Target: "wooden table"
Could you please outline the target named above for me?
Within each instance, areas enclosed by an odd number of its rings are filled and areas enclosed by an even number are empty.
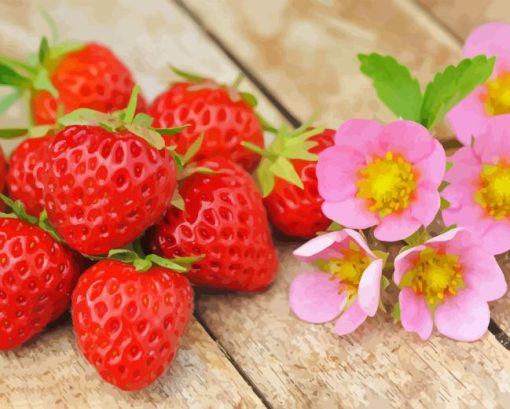
[[[302,323],[290,313],[287,301],[288,285],[297,272],[307,267],[292,259],[291,252],[298,243],[277,243],[281,262],[278,280],[266,293],[255,295],[197,295],[196,313],[171,370],[152,387],[138,393],[123,393],[103,382],[77,351],[69,321],[51,330],[16,351],[0,354],[0,408],[166,408],[389,408],[406,407],[419,408],[510,407],[510,295],[493,304],[490,332],[475,344],[457,343],[435,335],[426,343],[394,325],[390,313],[367,321],[357,333],[339,339],[328,326],[314,326]],[[152,98],[172,79],[168,63],[209,75],[229,83],[240,70],[249,78],[244,87],[260,96],[261,110],[270,121],[297,124],[318,109],[327,125],[335,127],[350,117],[365,117],[391,121],[392,115],[377,101],[369,82],[358,73],[356,53],[374,51],[393,54],[411,66],[422,80],[429,79],[434,71],[459,59],[462,42],[471,29],[485,20],[510,18],[510,6],[507,0],[422,0],[417,2],[402,0],[180,0],[49,0],[41,3],[59,21],[62,37],[98,41],[111,45],[132,69],[147,95]],[[47,30],[33,0],[1,0],[0,5],[0,52],[20,57],[37,47],[39,35]],[[1,118],[0,125],[24,124],[20,112],[13,110]],[[446,127],[441,129],[439,137],[447,135]]]

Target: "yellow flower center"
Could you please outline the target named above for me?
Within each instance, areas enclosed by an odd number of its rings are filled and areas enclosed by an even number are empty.
[[[506,217],[510,215],[510,165],[501,162],[496,165],[483,165],[483,169],[480,175],[480,188],[475,194],[475,201],[483,208],[487,211],[489,215],[498,220]]]
[[[460,256],[449,254],[444,254],[430,248],[426,248],[420,252],[418,261],[414,267],[405,274],[400,283],[400,287],[410,287],[417,294],[423,295],[429,306],[434,307],[439,302],[444,303],[446,296],[453,296],[457,294],[457,290],[464,287],[464,283],[461,271],[461,266],[458,262]]]
[[[338,257],[327,260],[319,260],[315,261],[315,265],[321,270],[330,274],[332,280],[337,279],[342,283],[342,291],[347,290],[351,294],[355,295],[363,273],[371,262],[371,260],[359,246],[354,241],[350,240],[348,248],[340,250]]]
[[[371,211],[378,212],[381,218],[402,210],[408,207],[412,198],[412,195],[416,188],[416,175],[411,164],[400,155],[387,152],[384,158],[376,157],[364,168],[359,171],[359,178],[355,185],[359,188],[356,197],[365,199]]]
[[[510,113],[510,74],[502,74],[497,79],[486,82],[486,89],[487,93],[484,97],[486,112],[492,116]]]

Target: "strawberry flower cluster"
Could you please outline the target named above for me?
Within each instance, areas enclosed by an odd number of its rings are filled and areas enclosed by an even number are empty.
[[[376,315],[379,306],[383,308],[382,293],[390,277],[400,293],[393,312],[406,331],[416,333],[423,341],[431,337],[434,326],[441,335],[460,341],[474,341],[481,338],[488,329],[490,318],[489,302],[502,298],[507,290],[506,279],[494,256],[510,251],[510,64],[510,48],[506,41],[510,25],[490,24],[479,28],[468,39],[464,52],[466,59],[456,66],[450,66],[435,76],[422,93],[419,85],[406,68],[392,58],[373,54],[360,56],[361,71],[371,78],[379,97],[400,119],[386,125],[367,119],[352,119],[341,125],[335,134],[334,145],[319,152],[316,170],[319,192],[323,200],[322,211],[333,223],[329,232],[321,233],[297,249],[294,254],[299,260],[310,263],[314,268],[298,275],[291,284],[289,298],[292,311],[302,320],[313,323],[324,323],[335,320],[335,334],[344,335],[357,329],[367,318]],[[447,158],[444,147],[433,134],[434,127],[446,114],[462,146]],[[370,228],[370,236],[381,242],[402,243],[400,252],[387,263],[385,254],[371,250],[365,235]]]

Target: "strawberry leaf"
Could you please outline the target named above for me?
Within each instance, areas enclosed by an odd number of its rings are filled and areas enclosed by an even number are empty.
[[[25,128],[9,128],[5,129],[0,129],[0,139],[10,139],[19,137],[24,136],[26,136],[29,131],[29,129]]]
[[[411,74],[407,67],[397,61],[392,57],[373,53],[368,55],[363,54],[359,54],[360,68],[361,72],[371,79],[375,89],[379,98],[397,117],[418,122],[420,121],[420,112],[422,101],[422,96],[419,83]]]
[[[28,133],[29,137],[34,138],[43,137],[47,135],[48,135],[48,133],[54,129],[55,129],[55,125],[40,125],[38,126],[34,126],[28,129]]]
[[[202,145],[204,140],[204,133],[201,133],[195,140],[185,153],[183,157],[183,164],[185,164],[189,162],[197,153]]]
[[[182,211],[185,209],[185,203],[183,198],[178,190],[179,189],[175,189],[174,194],[171,201],[171,205]]]
[[[394,306],[393,316],[395,323],[399,322],[400,320],[401,314],[400,309],[400,305],[398,301]]]
[[[50,48],[50,60],[54,61],[71,52],[78,51],[84,48],[85,44],[81,42],[71,41],[66,41],[59,44]]]
[[[190,125],[186,124],[185,125],[177,127],[171,128],[154,128],[152,129],[161,135],[173,135],[177,134],[181,132],[189,126]]]
[[[274,188],[275,184],[275,177],[274,173],[270,169],[272,161],[268,159],[263,157],[263,158],[256,172],[258,182],[262,192],[262,196],[267,197],[271,193]]]
[[[49,73],[45,68],[41,68],[37,73],[33,81],[32,85],[34,89],[39,90],[44,90],[49,92],[54,98],[58,98],[58,92],[51,81],[49,77]]]
[[[1,213],[5,217],[12,217],[17,218],[26,222],[32,225],[37,225],[38,221],[36,217],[29,215],[25,210],[23,203],[20,201],[14,201],[10,198],[0,193],[0,198],[8,207],[12,209],[13,213],[9,214]]]
[[[188,271],[188,268],[173,261],[174,260],[164,258],[160,256],[153,254],[151,254],[146,257],[146,260],[159,266],[162,267],[178,272],[184,272]]]
[[[449,111],[459,102],[472,92],[475,88],[488,80],[494,68],[495,58],[489,58],[483,55],[480,55],[470,59],[464,59],[457,66],[450,65],[443,71],[437,74],[432,81],[428,84],[425,92],[421,109],[421,123],[426,127],[430,129],[434,127],[444,116]]]
[[[31,81],[26,77],[21,75],[8,65],[0,64],[0,85],[9,85],[17,87],[29,86]]]
[[[58,123],[63,126],[78,125],[97,125],[100,123],[109,123],[112,119],[110,115],[91,109],[87,108],[79,108],[63,116],[58,119]],[[121,122],[117,121],[120,127]]]
[[[138,96],[140,92],[140,87],[137,85],[135,85],[132,90],[132,92],[127,106],[120,114],[122,120],[127,123],[130,124],[132,123],[135,115],[137,104]]]
[[[134,134],[140,137],[155,148],[155,149],[160,150],[165,147],[165,142],[161,135],[156,131],[150,128],[145,127],[135,124],[126,124],[125,128]]]
[[[186,80],[193,82],[200,82],[209,81],[206,77],[190,72],[179,69],[173,66],[170,66],[171,70],[178,76]]]
[[[304,188],[303,183],[296,171],[290,160],[280,155],[270,166],[270,171],[275,175],[297,186],[302,189]]]
[[[141,126],[150,127],[152,124],[154,120],[150,115],[143,113],[138,113],[133,120],[133,124],[139,125]]]
[[[247,92],[241,92],[239,93],[241,97],[244,101],[245,101],[253,108],[255,108],[258,104],[257,98],[252,94]]]
[[[259,113],[256,113],[257,117],[264,131],[266,131],[272,133],[277,133],[277,129],[263,116]]]
[[[5,112],[20,99],[23,95],[23,94],[19,89],[15,89],[14,91],[6,95],[1,99],[0,100],[0,113],[4,113]]]
[[[42,37],[39,48],[38,53],[38,57],[39,63],[41,66],[45,66],[48,61],[49,57],[49,50],[50,50],[47,38],[46,37]]]

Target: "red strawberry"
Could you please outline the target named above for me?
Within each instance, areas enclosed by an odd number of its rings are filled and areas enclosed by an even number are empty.
[[[98,122],[108,127],[79,125],[68,126],[56,134],[48,149],[43,182],[44,200],[49,219],[56,230],[71,247],[84,254],[106,254],[110,249],[121,247],[134,240],[146,229],[161,218],[173,195],[176,184],[176,164],[170,152],[166,149],[159,133],[139,124],[146,123],[148,116],[139,113],[133,121],[134,105],[130,104],[130,114],[118,113],[112,116],[96,113]],[[79,110],[59,120],[65,124],[76,120],[83,123],[84,115],[89,115],[89,111]]]
[[[307,129],[307,125],[291,132],[284,126],[278,132],[273,143],[266,151],[262,151],[255,147],[250,146],[264,157],[257,171],[257,175],[264,197],[264,203],[268,212],[269,218],[274,226],[285,235],[307,239],[315,236],[317,232],[326,230],[331,222],[322,212],[321,207],[323,200],[318,192],[317,178],[315,174],[317,154],[333,144],[334,130],[328,129]]]
[[[75,255],[54,239],[50,234],[33,224],[37,224],[37,219],[24,216],[29,222],[14,217],[0,218],[0,350],[12,349],[21,345],[43,330],[48,324],[56,319],[65,312],[69,305],[72,291],[80,273],[80,265]]]
[[[155,125],[159,127],[171,127],[187,124],[191,125],[177,136],[165,137],[167,145],[176,145],[176,152],[183,155],[196,139],[204,132],[204,142],[194,159],[198,161],[213,156],[221,156],[232,160],[243,167],[248,171],[254,170],[259,160],[258,156],[241,146],[241,141],[247,141],[262,147],[264,143],[262,128],[253,107],[256,103],[254,97],[246,93],[240,93],[234,88],[221,85],[211,80],[191,75],[191,80],[184,82],[175,83],[165,92],[155,99],[148,111],[155,120]]]
[[[173,360],[181,338],[192,315],[193,307],[193,291],[186,278],[166,268],[160,267],[147,267],[145,272],[139,273],[134,266],[115,260],[107,259],[97,263],[83,274],[73,294],[72,311],[73,322],[78,344],[84,355],[106,381],[124,390],[136,390],[146,387],[163,374]]]
[[[195,174],[183,180],[179,190],[184,200],[184,211],[173,207],[169,209],[164,219],[149,231],[145,244],[154,253],[167,257],[177,257],[187,254],[205,254],[205,258],[193,266],[187,277],[195,284],[212,288],[242,291],[259,291],[269,286],[275,277],[277,266],[277,257],[271,239],[270,232],[261,198],[250,175],[237,165],[220,157],[199,162],[198,165],[215,170],[216,174]]]
[[[62,109],[64,114],[79,108],[89,108],[103,112],[111,112],[125,107],[129,99],[133,87],[135,83],[129,69],[106,47],[97,43],[75,44],[66,43],[49,48],[47,40],[43,38],[39,52],[39,61],[33,66],[20,62],[1,59],[0,68],[10,75],[4,76],[0,79],[2,84],[12,86],[21,90],[31,89],[31,105],[34,122],[38,124],[52,124],[56,121],[57,110]],[[139,107],[141,111],[145,110],[146,103],[143,97],[139,98]]]
[[[21,201],[24,205],[27,212],[32,215],[37,216],[44,210],[42,177],[44,170],[44,161],[50,140],[50,135],[45,137],[31,138],[27,139],[18,146],[11,155],[9,170],[7,176],[7,186],[9,194],[12,199]]]

